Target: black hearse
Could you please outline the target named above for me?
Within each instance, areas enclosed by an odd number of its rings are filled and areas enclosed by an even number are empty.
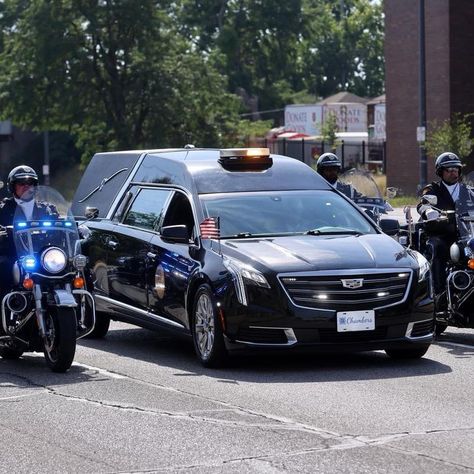
[[[111,318],[153,329],[166,328],[191,336],[199,359],[207,367],[224,363],[229,352],[240,349],[286,349],[309,346],[322,350],[385,350],[389,356],[397,358],[419,358],[425,354],[433,338],[433,309],[429,291],[429,265],[420,254],[405,248],[385,233],[355,205],[332,187],[308,166],[294,159],[270,154],[268,149],[198,149],[189,147],[183,149],[97,153],[86,170],[74,197],[73,210],[78,218],[90,218],[84,224],[88,229],[83,251],[88,256],[97,308],[96,336],[105,336]]]

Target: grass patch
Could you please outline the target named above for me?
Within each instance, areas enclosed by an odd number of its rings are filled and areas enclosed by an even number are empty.
[[[396,207],[415,206],[419,203],[419,198],[415,196],[401,196],[397,197],[396,195],[396,197],[389,200],[390,205],[395,208]]]

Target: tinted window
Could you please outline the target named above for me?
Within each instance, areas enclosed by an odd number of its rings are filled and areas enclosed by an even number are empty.
[[[170,193],[170,191],[158,189],[142,189],[134,200],[123,221],[124,224],[150,230],[155,229],[162,215],[164,205]]]
[[[187,197],[182,193],[176,191],[170,203],[163,221],[163,226],[180,225],[186,225],[190,237],[193,234],[194,228],[194,220],[191,205]]]
[[[322,234],[339,232],[376,233],[374,227],[346,200],[334,192],[314,190],[315,191],[298,191],[209,195],[203,195],[201,198],[207,217],[220,217],[221,237],[227,237],[241,234],[264,235],[276,235],[302,233],[309,231],[316,231]]]

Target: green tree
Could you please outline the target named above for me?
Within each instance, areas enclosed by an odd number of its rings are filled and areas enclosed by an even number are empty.
[[[325,143],[329,145],[332,151],[335,151],[337,139],[336,134],[339,130],[337,123],[337,118],[335,114],[331,113],[326,118],[321,128],[321,135]]]
[[[444,152],[449,151],[455,153],[464,161],[470,155],[473,150],[472,127],[471,122],[472,114],[467,114],[463,115],[456,112],[450,119],[440,122],[435,121],[429,124],[425,145],[426,150],[429,156],[435,157]]]
[[[229,77],[229,91],[240,94],[246,106],[246,97],[258,98],[258,109],[274,108],[284,105],[283,97],[290,94],[296,89],[300,88],[298,50],[303,23],[302,12],[302,0],[283,2],[279,0],[267,0],[263,1],[247,0],[230,1],[226,0],[183,0],[180,18],[185,33],[201,50],[211,54],[216,53],[220,54],[220,70]]]
[[[227,93],[227,78],[214,67],[219,55],[207,56],[193,50],[192,44],[177,33],[170,9],[174,4],[165,0],[58,0],[54,2],[47,0],[5,0],[2,5],[2,50],[0,54],[0,104],[3,116],[11,118],[15,123],[37,130],[68,130],[75,134],[86,161],[96,150],[181,146],[190,141],[199,145],[218,146],[227,132],[237,125],[239,103],[235,96]]]
[[[301,51],[306,89],[316,95],[324,97],[342,90],[347,90],[362,96],[376,96],[384,91],[384,60],[383,45],[384,31],[383,8],[381,3],[368,0],[306,0],[304,4],[305,29]]]

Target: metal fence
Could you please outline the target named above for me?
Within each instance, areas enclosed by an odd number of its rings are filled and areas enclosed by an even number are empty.
[[[386,141],[359,141],[355,142],[346,140],[340,140],[335,148],[332,147],[323,141],[318,141],[302,138],[293,138],[291,139],[281,138],[275,139],[256,139],[249,142],[249,146],[255,146],[268,147],[271,153],[289,156],[297,159],[311,166],[314,165],[317,159],[322,153],[329,152],[333,152],[339,157],[342,162],[344,169],[355,168],[364,168],[370,171],[381,173],[385,173],[386,169]]]

